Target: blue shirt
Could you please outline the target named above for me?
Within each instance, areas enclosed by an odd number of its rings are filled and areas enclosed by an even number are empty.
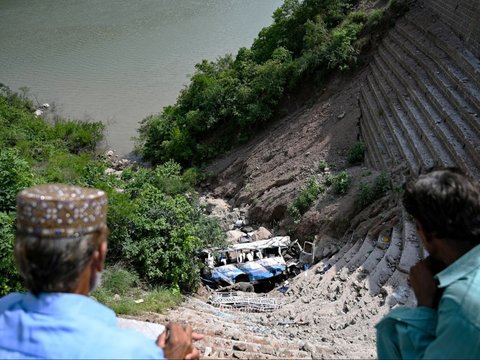
[[[413,359],[425,358],[432,359],[480,359],[480,244],[461,257],[441,272],[435,275],[440,287],[444,291],[437,309],[425,307],[409,308],[401,307],[393,310],[377,324],[377,349],[379,359],[390,359],[394,358]]]
[[[13,293],[0,299],[0,359],[17,358],[32,358],[69,359],[80,358],[111,359],[140,358],[144,359],[163,358],[163,351],[150,339],[133,330],[121,329],[117,326],[117,320],[114,312],[110,309],[90,298],[82,295],[62,293],[43,293],[36,297],[31,294],[25,294]]]

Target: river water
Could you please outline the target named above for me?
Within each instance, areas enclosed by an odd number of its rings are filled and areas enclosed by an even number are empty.
[[[270,24],[273,11],[281,4],[282,0],[0,0],[0,81],[14,90],[28,86],[30,95],[36,97],[40,103],[53,101],[61,114],[69,118],[101,120],[107,124],[107,145],[121,154],[129,152],[133,146],[131,137],[135,136],[140,121],[149,114],[159,112],[166,105],[174,103],[179,91],[188,81],[188,75],[194,72],[194,64],[203,59],[213,60],[226,53],[234,53],[242,46],[249,46],[262,27]]]

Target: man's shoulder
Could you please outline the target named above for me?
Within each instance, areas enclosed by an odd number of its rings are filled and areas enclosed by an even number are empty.
[[[1,313],[15,306],[20,303],[23,299],[24,298],[24,294],[18,293],[12,293],[0,298],[0,313]]]
[[[480,329],[480,313],[478,310],[480,307],[480,268],[466,276],[459,279],[451,284],[446,288],[441,301],[439,310],[447,311],[459,317],[464,319]]]
[[[28,357],[66,358],[160,358],[164,355],[161,350],[157,348],[154,341],[146,338],[137,332],[121,329],[118,325],[114,312],[110,309],[90,298],[71,294],[47,294],[36,297],[26,294],[11,294],[0,299],[0,328],[8,322],[9,328],[3,332],[0,338],[0,349],[14,353],[20,353]],[[26,337],[20,335],[19,328],[27,329],[30,336]]]
[[[453,282],[445,288],[444,297],[451,299],[460,304],[460,305],[466,302],[473,302],[480,305],[480,267],[477,268]]]

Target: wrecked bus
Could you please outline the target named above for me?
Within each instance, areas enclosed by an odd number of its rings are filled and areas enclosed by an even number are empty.
[[[206,265],[202,274],[202,281],[206,284],[215,287],[232,285],[241,282],[248,282],[255,284],[265,281],[274,280],[286,273],[287,265],[282,253],[291,246],[290,236],[279,236],[268,239],[245,243],[233,244],[226,248],[218,249],[206,249],[202,251],[202,257]]]

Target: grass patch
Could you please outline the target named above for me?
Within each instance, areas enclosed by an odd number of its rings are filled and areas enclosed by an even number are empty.
[[[101,286],[91,295],[100,302],[113,310],[116,314],[123,315],[138,315],[147,312],[151,312],[162,313],[169,309],[174,307],[182,301],[182,297],[178,288],[166,288],[162,287],[150,288],[141,284],[137,274],[119,266],[114,266],[104,271]]]
[[[382,173],[374,179],[373,183],[362,183],[360,186],[360,190],[358,196],[358,202],[362,209],[384,196],[391,187],[389,179],[386,173]]]
[[[361,164],[364,160],[366,148],[365,144],[361,142],[354,143],[348,152],[347,159],[350,164],[355,165]]]
[[[323,173],[324,172],[325,172],[329,167],[328,163],[324,160],[321,160],[318,165],[318,171]]]
[[[294,221],[295,223],[299,222],[301,217],[313,204],[318,198],[321,193],[325,192],[325,188],[320,184],[315,177],[311,177],[308,181],[306,186],[298,195],[293,202],[287,207],[287,211]]]
[[[348,190],[350,187],[352,179],[350,174],[346,171],[344,170],[339,173],[340,174],[334,175],[329,174],[325,178],[324,183],[327,187],[332,186],[334,194],[345,194]]]

